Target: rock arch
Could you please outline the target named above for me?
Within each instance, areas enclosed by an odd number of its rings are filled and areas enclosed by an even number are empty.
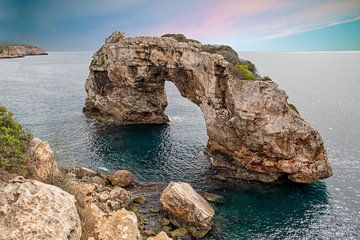
[[[172,38],[162,37],[141,37],[125,38],[124,33],[114,32],[94,55],[90,67],[90,73],[86,83],[87,98],[84,113],[101,121],[119,124],[162,124],[169,121],[164,112],[167,105],[165,86],[165,80],[172,81],[182,95],[200,107],[204,115],[207,133],[209,137],[207,151],[213,158],[213,166],[221,170],[220,176],[227,179],[235,178],[273,182],[285,177],[295,182],[308,183],[331,176],[332,172],[320,135],[301,118],[299,114],[289,108],[286,93],[271,81],[251,81],[234,79],[230,71],[230,65],[222,56],[201,51],[200,44],[179,42]]]

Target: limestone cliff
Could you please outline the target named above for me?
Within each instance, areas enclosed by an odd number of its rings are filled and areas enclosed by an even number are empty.
[[[182,95],[200,107],[204,115],[208,137],[207,152],[213,156],[213,166],[223,170],[222,177],[274,182],[284,177],[296,182],[307,183],[332,176],[332,172],[322,140],[318,132],[303,120],[300,115],[289,107],[286,93],[271,81],[243,80],[235,78],[231,71],[232,65],[220,55],[204,52],[198,42],[180,42],[170,37],[139,37],[125,38],[124,33],[114,32],[94,55],[90,67],[90,73],[86,83],[87,98],[84,110],[86,114],[99,120],[119,124],[160,124],[168,122],[168,118],[164,113],[167,103],[165,88],[165,80],[172,81]]]
[[[47,55],[47,53],[39,47],[26,45],[5,45],[7,46],[0,45],[0,59],[3,58],[16,58],[33,55]]]

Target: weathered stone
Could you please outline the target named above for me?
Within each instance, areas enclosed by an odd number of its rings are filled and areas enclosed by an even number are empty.
[[[97,223],[95,228],[95,232],[99,240],[140,240],[141,236],[138,227],[138,223],[136,215],[132,212],[123,209],[116,211],[106,215],[102,216]]]
[[[109,177],[109,179],[112,185],[122,187],[127,187],[133,184],[133,179],[134,181],[133,175],[130,171],[126,170],[119,170],[115,172]]]
[[[30,155],[31,163],[30,167],[35,177],[41,180],[44,180],[50,177],[52,177],[60,175],[60,172],[58,168],[57,162],[56,162],[54,153],[47,142],[35,137],[35,138],[32,139],[31,144]]]
[[[159,221],[159,222],[162,226],[166,226],[170,224],[170,220],[166,218],[161,218]]]
[[[322,140],[318,132],[311,127],[293,110],[288,106],[286,93],[274,82],[255,80],[251,81],[235,79],[231,72],[232,66],[220,55],[203,52],[199,44],[179,42],[172,38],[146,37],[125,38],[123,33],[115,32],[107,39],[105,44],[97,51],[90,66],[90,73],[86,83],[87,98],[84,110],[86,114],[99,120],[121,124],[159,124],[168,122],[168,118],[164,113],[167,103],[165,88],[165,80],[170,80],[175,84],[181,94],[200,107],[204,115],[208,137],[207,152],[214,157],[213,166],[224,170],[223,179],[237,178],[273,182],[284,177],[296,182],[308,183],[331,176],[332,172]]]
[[[75,196],[76,200],[77,200],[79,205],[84,208],[88,206],[94,201],[93,197],[94,189],[95,191],[95,186],[92,184],[74,181],[70,181],[68,185],[68,191]]]
[[[114,187],[116,188],[112,189],[109,195],[110,199],[114,200],[119,203],[121,207],[128,207],[131,202],[131,193],[120,187]]]
[[[214,214],[215,214],[214,210],[208,202],[202,197],[192,188],[190,184],[181,182],[171,182],[164,190],[160,198],[160,202],[163,209],[168,213],[170,217],[170,221],[176,226],[185,228],[194,236],[199,238],[205,236],[212,226]]]
[[[75,198],[68,193],[54,186],[45,184],[35,180],[18,180],[8,184],[4,188],[0,189],[0,239],[14,240],[53,239],[75,240],[80,239],[81,233],[81,225],[78,213],[75,204]]]
[[[158,233],[156,236],[148,238],[148,240],[172,240],[172,238],[169,238],[167,234],[166,233],[162,231],[163,232]]]
[[[181,227],[179,228],[178,228],[170,232],[171,236],[172,237],[176,239],[178,238],[182,238],[188,235],[189,231],[185,228]]]
[[[103,192],[101,192],[98,196],[98,201],[103,202],[107,201],[110,197],[109,193],[105,191]]]

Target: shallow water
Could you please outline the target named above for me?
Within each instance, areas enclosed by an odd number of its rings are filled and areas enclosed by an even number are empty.
[[[207,139],[203,117],[198,108],[186,99],[182,98],[172,83],[167,83],[169,105],[166,111],[172,122],[167,126],[142,126],[132,127],[98,126],[91,120],[85,118],[82,113],[85,98],[84,83],[87,76],[91,53],[69,53],[51,53],[47,56],[39,56],[14,59],[0,60],[0,104],[4,105],[14,112],[17,119],[31,129],[34,135],[49,141],[55,150],[60,163],[67,166],[84,165],[99,169],[110,171],[120,168],[128,168],[134,172],[138,180],[167,182],[174,179],[191,182],[197,189],[210,191],[224,195],[226,199],[225,205],[215,205],[217,213],[213,229],[207,237],[209,239],[358,239],[360,234],[360,152],[359,148],[360,132],[360,79],[358,72],[360,65],[360,53],[241,53],[242,57],[252,60],[261,74],[271,76],[290,96],[289,101],[295,104],[304,118],[319,130],[325,142],[335,175],[329,179],[309,185],[288,184],[279,186],[274,186],[245,182],[235,186],[225,186],[211,182],[208,177],[210,173],[209,160],[202,152],[206,145]]]

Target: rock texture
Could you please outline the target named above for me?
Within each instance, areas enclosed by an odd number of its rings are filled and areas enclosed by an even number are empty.
[[[26,45],[11,45],[3,47],[0,44],[0,59],[3,58],[16,58],[28,56],[33,55],[47,55],[47,53],[39,47]]]
[[[203,52],[199,43],[193,42],[178,42],[174,38],[144,37],[125,38],[122,32],[114,32],[94,55],[86,85],[87,97],[84,110],[87,115],[94,117],[101,121],[111,122],[119,124],[159,124],[168,122],[168,117],[163,113],[167,105],[167,100],[164,82],[168,80],[173,82],[181,94],[200,107],[204,115],[208,137],[208,145],[207,152],[213,156],[213,165],[222,170],[222,179],[237,178],[273,182],[283,178],[302,183],[308,183],[331,176],[332,172],[322,140],[318,132],[303,120],[300,115],[290,108],[287,102],[288,96],[273,81],[250,81],[235,79],[230,70],[232,66],[220,55]]]
[[[138,227],[138,223],[136,215],[132,212],[122,209],[103,216],[100,219],[96,224],[95,231],[99,240],[140,240],[141,236]]]
[[[31,165],[30,167],[35,177],[39,179],[44,180],[50,177],[52,177],[60,174],[60,173],[55,157],[54,153],[47,142],[35,137],[35,138],[32,139],[30,153]]]
[[[211,229],[215,212],[211,205],[192,188],[190,184],[181,182],[171,182],[164,190],[160,198],[160,202],[163,209],[169,214],[171,222],[175,225],[179,227],[183,227],[187,229],[194,237],[200,238],[206,235],[209,230]]]
[[[127,187],[133,184],[134,179],[133,175],[130,171],[126,170],[119,170],[115,172],[109,177],[110,182],[115,186],[123,187]]]
[[[168,236],[165,232],[161,231],[163,232],[158,233],[156,236],[148,238],[148,240],[172,240],[172,238],[168,237]]]
[[[24,240],[43,239],[76,240],[80,239],[81,233],[81,226],[79,216],[76,209],[74,197],[66,192],[56,187],[39,182],[35,180],[26,180],[20,176],[0,190],[0,239],[15,240],[21,239]]]

